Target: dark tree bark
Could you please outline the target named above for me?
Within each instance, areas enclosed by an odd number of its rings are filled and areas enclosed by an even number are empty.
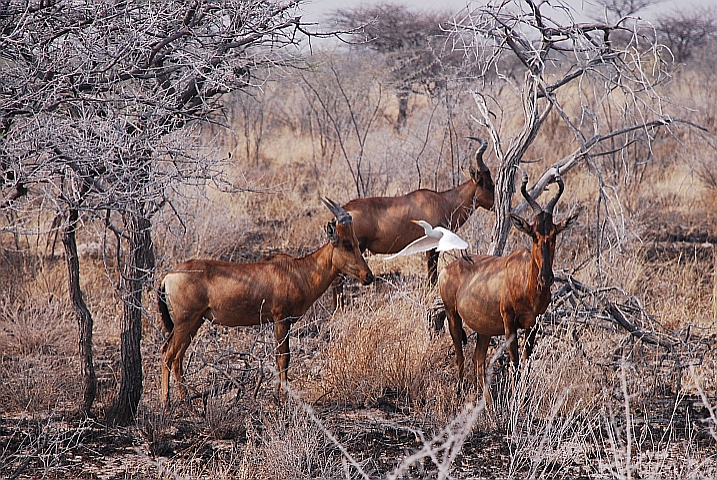
[[[531,83],[532,75],[526,74],[526,86],[523,95],[524,121],[523,127],[504,155],[497,153],[500,163],[495,182],[495,221],[491,235],[491,242],[488,249],[490,255],[502,256],[505,248],[512,223],[510,219],[510,213],[512,209],[512,198],[515,191],[515,173],[528,147],[533,143],[542,124],[553,105],[549,103],[540,111],[535,83]],[[495,140],[498,136],[497,131],[490,132]],[[487,110],[483,109],[484,116],[488,122]]]
[[[124,309],[120,324],[121,332],[121,370],[120,389],[117,399],[107,414],[107,422],[116,425],[128,425],[134,421],[143,390],[143,379],[141,350],[142,326],[142,296],[144,285],[150,280],[155,263],[151,233],[151,221],[134,213],[124,215],[127,227],[128,253],[121,266],[120,290],[124,304]]]
[[[396,125],[395,129],[398,131],[406,125],[408,109],[408,103],[410,94],[410,90],[406,89],[399,89],[397,96],[399,104],[399,108],[398,112]]]
[[[79,410],[86,415],[89,415],[97,392],[97,380],[93,360],[93,317],[84,301],[80,287],[80,272],[76,241],[76,232],[79,212],[75,209],[70,209],[68,217],[68,223],[64,229],[62,237],[67,265],[69,297],[78,322],[79,337],[80,370],[83,383],[83,399]]]

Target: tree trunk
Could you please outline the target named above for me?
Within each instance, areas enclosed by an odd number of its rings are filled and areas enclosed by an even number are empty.
[[[68,216],[68,223],[63,232],[62,240],[64,248],[68,272],[68,287],[70,300],[78,322],[79,336],[80,371],[83,382],[83,399],[79,410],[86,415],[90,415],[92,405],[95,399],[97,391],[97,381],[93,361],[93,318],[83,299],[80,287],[80,280],[79,259],[77,251],[76,236],[78,213],[77,209],[71,209]]]
[[[488,249],[488,255],[502,256],[506,245],[508,236],[512,223],[509,216],[512,206],[512,198],[515,191],[515,173],[525,153],[536,137],[542,123],[553,106],[549,103],[541,115],[538,108],[537,93],[537,87],[535,80],[531,78],[530,72],[525,75],[527,85],[523,93],[524,124],[517,138],[511,142],[508,150],[502,159],[496,179],[494,209],[496,218],[491,235],[491,242]]]
[[[145,283],[150,279],[154,264],[153,247],[151,237],[151,224],[149,220],[134,213],[127,213],[125,223],[128,227],[128,252],[121,266],[120,292],[124,305],[123,313],[120,324],[121,328],[121,374],[119,395],[107,415],[108,422],[117,425],[128,425],[134,420],[143,390],[143,381],[141,347],[142,329],[142,294]]]
[[[399,106],[395,130],[398,131],[406,125],[407,117],[408,106],[408,102],[410,95],[410,90],[406,89],[398,89],[397,95]]]
[[[515,191],[515,166],[519,163],[519,159],[506,157],[506,160],[499,168],[495,183],[495,195],[494,202],[495,222],[491,234],[491,242],[488,249],[488,255],[502,256],[504,251],[510,229],[512,224],[509,215],[512,205],[512,198]]]

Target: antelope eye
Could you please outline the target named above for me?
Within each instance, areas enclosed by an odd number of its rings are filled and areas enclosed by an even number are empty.
[[[345,240],[344,240],[342,244],[344,248],[348,250],[352,250],[353,248],[352,244],[349,241]]]

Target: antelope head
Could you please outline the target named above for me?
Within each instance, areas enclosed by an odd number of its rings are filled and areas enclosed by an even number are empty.
[[[482,206],[488,210],[492,209],[494,204],[494,185],[489,168],[485,164],[482,157],[487,148],[488,144],[486,140],[476,137],[466,137],[470,139],[481,142],[481,145],[476,152],[475,156],[476,166],[471,165],[466,173],[476,186],[475,201],[476,205]]]
[[[553,223],[553,210],[564,189],[564,184],[559,174],[556,174],[554,181],[558,184],[558,192],[547,204],[544,211],[540,206],[529,194],[526,189],[528,178],[527,174],[523,169],[522,176],[521,193],[532,209],[534,214],[533,224],[515,214],[510,213],[511,220],[516,228],[531,237],[533,241],[532,252],[533,261],[537,264],[539,272],[537,282],[539,288],[549,288],[553,281],[553,273],[552,268],[557,234],[570,227],[581,212],[577,211],[568,218],[557,224]]]
[[[332,260],[333,267],[340,272],[358,279],[362,284],[367,285],[373,281],[374,277],[359,249],[359,244],[354,232],[353,225],[353,221],[351,215],[339,205],[327,198],[321,198],[322,202],[326,205],[336,218],[327,224],[326,231],[330,242],[333,247]]]

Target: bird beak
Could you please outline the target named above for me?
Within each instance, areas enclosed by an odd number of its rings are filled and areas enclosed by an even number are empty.
[[[413,220],[409,220],[412,222],[413,222],[413,223],[418,225],[419,224],[418,222],[420,221],[416,220],[412,219]]]

